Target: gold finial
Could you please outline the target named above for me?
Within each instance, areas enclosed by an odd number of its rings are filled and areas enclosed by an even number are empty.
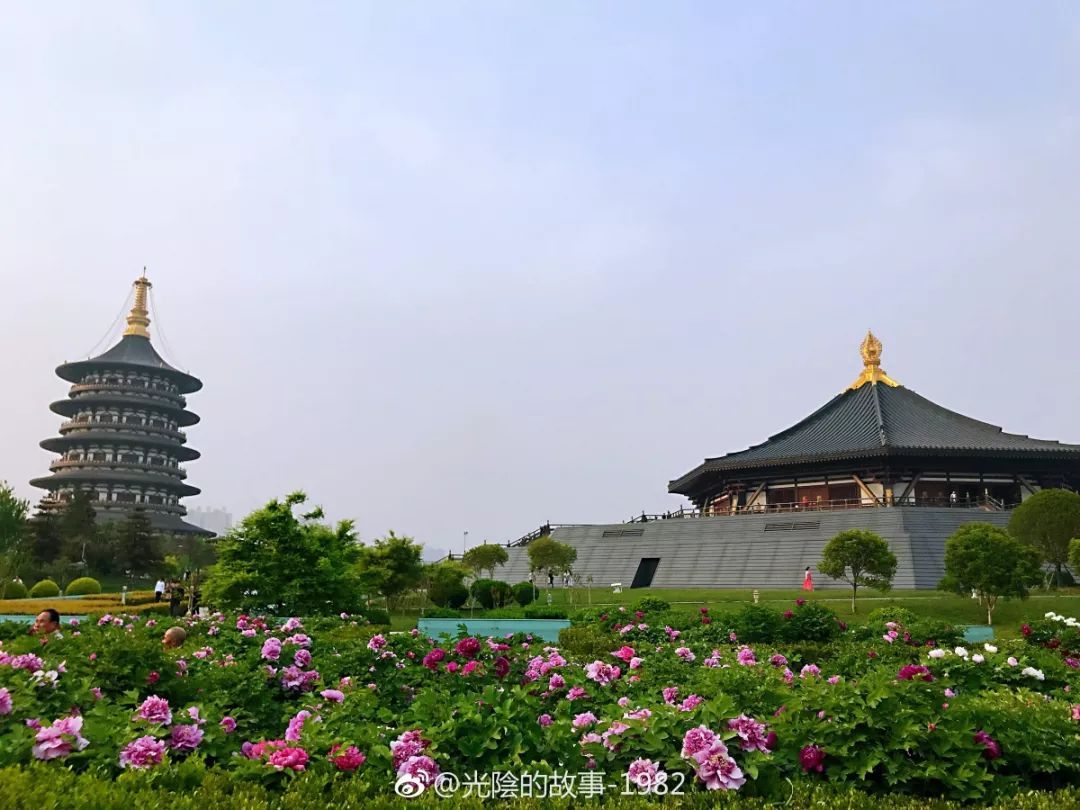
[[[864,365],[863,371],[855,381],[846,390],[854,390],[867,383],[876,384],[880,382],[893,387],[899,387],[900,384],[891,378],[881,369],[880,362],[882,351],[882,343],[869,329],[860,346],[860,352]]]
[[[124,336],[133,335],[149,338],[149,328],[150,320],[148,316],[147,298],[148,290],[152,285],[146,277],[146,270],[144,266],[142,275],[134,282],[135,292],[135,298],[133,306],[127,318],[127,326],[124,332]]]

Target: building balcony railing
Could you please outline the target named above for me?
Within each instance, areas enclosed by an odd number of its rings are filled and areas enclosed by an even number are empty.
[[[146,462],[129,462],[99,459],[85,458],[62,458],[54,460],[50,465],[50,470],[55,471],[67,469],[85,468],[99,471],[112,469],[121,470],[133,470],[167,475],[182,480],[187,478],[187,472],[177,465],[161,464]]]
[[[180,430],[118,418],[111,419],[105,418],[97,418],[77,417],[60,424],[60,434],[75,430],[88,430],[102,428],[114,431],[138,431],[166,436],[184,442],[186,441],[186,434]]]
[[[683,509],[661,514],[642,514],[628,519],[625,523],[644,523],[661,520],[709,517],[722,517],[751,514],[786,514],[870,508],[881,508],[888,505],[881,501],[868,498],[837,499],[814,501],[759,504],[738,507],[734,509],[718,508],[705,510]],[[975,509],[986,511],[1001,511],[1013,508],[1015,504],[988,495],[977,498],[961,498],[941,497],[899,500],[887,506]]]
[[[130,393],[165,400],[171,404],[186,407],[186,398],[182,395],[168,390],[147,385],[138,385],[126,383],[78,383],[72,385],[68,392],[72,395],[86,393]]]

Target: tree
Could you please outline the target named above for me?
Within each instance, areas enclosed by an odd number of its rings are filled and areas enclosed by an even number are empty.
[[[294,492],[281,501],[275,499],[246,517],[224,537],[216,541],[218,561],[210,570],[205,587],[206,600],[218,607],[252,611],[274,612],[280,615],[327,615],[360,608],[359,585],[354,568],[361,550],[351,521],[342,521],[334,526],[322,522],[323,512],[318,508],[298,516],[294,510],[308,500],[303,492]]]
[[[487,571],[490,578],[494,579],[494,571],[497,566],[505,565],[510,558],[506,549],[499,545],[485,544],[473,547],[464,553],[463,560],[464,564],[478,574],[482,571]]]
[[[114,537],[114,546],[115,562],[121,571],[129,572],[132,577],[139,577],[156,573],[162,565],[163,558],[160,538],[155,534],[150,521],[144,510],[136,507],[126,518],[117,525]]]
[[[9,485],[5,482],[0,482],[0,600],[4,597],[8,583],[15,577],[23,558],[23,541],[29,506],[29,501],[17,498]]]
[[[986,523],[970,523],[960,527],[946,542],[945,557],[945,575],[939,587],[945,590],[954,590],[964,594],[973,590],[986,608],[988,624],[992,624],[992,614],[1000,598],[1026,598],[1030,587],[1041,582],[1040,556],[1038,550],[1017,540],[1004,530]]]
[[[424,575],[424,565],[422,561],[422,546],[408,537],[398,536],[392,530],[386,537],[377,539],[373,546],[361,548],[357,570],[360,580],[367,591],[377,593],[386,598],[388,609],[401,596],[421,583]]]
[[[1069,544],[1072,539],[1080,537],[1080,494],[1061,489],[1046,489],[1034,494],[1014,510],[1008,525],[1008,532],[1018,540],[1037,549],[1045,562],[1055,566],[1055,582],[1059,585],[1062,575],[1062,567],[1069,563]]]
[[[527,551],[530,563],[530,570],[534,572],[540,571],[552,576],[562,575],[570,572],[577,557],[577,550],[569,545],[557,542],[549,536],[544,536],[531,542],[527,547]]]
[[[1076,538],[1070,541],[1069,566],[1076,571],[1080,571],[1080,538]]]
[[[51,563],[60,556],[61,548],[61,539],[59,523],[59,516],[55,509],[46,507],[43,503],[39,503],[34,516],[25,523],[25,549],[30,558],[34,563],[43,564]]]
[[[87,559],[86,552],[88,546],[93,546],[97,538],[96,512],[93,508],[89,493],[84,490],[76,490],[70,501],[66,504],[59,517],[58,528],[61,542],[59,556],[68,561],[85,563]]]
[[[889,589],[897,567],[897,560],[882,537],[868,530],[854,529],[841,532],[828,542],[817,568],[825,575],[849,583],[852,588],[852,613],[856,612],[856,599],[858,587],[863,586],[885,591]]]

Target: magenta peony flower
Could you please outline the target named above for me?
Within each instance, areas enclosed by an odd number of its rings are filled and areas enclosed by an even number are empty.
[[[728,721],[728,727],[736,733],[741,741],[741,748],[745,751],[752,751],[756,750],[766,753],[771,753],[766,741],[766,729],[765,725],[745,715],[741,715]]]
[[[693,758],[713,745],[717,740],[716,734],[705,726],[701,726],[688,730],[684,736],[681,754],[683,758]]]
[[[311,664],[312,658],[311,654],[307,649],[301,648],[296,651],[294,655],[294,665],[301,668],[306,668]]]
[[[219,724],[226,734],[232,734],[236,728],[236,720],[230,716],[227,716],[222,718]]]
[[[143,769],[148,769],[161,763],[165,752],[165,744],[152,736],[146,735],[130,743],[120,752],[119,763],[122,768]]]
[[[982,744],[984,748],[983,754],[987,759],[992,760],[1002,757],[1002,750],[1000,744],[984,731],[980,729],[973,737],[974,742]]]
[[[456,643],[454,650],[456,654],[468,659],[474,658],[481,650],[481,644],[479,640],[473,637],[467,637]]]
[[[552,725],[553,721],[551,715],[546,713],[538,716],[537,721],[540,726],[545,727]]]
[[[619,667],[597,660],[585,666],[586,676],[601,685],[609,684],[620,677],[622,671]]]
[[[82,751],[90,742],[80,735],[83,722],[82,716],[70,716],[58,719],[48,726],[42,727],[40,723],[34,726],[37,730],[32,751],[34,757],[41,760],[50,760],[66,756],[76,750]]]
[[[783,616],[784,620],[789,620],[793,618],[794,614],[792,610],[789,609],[784,611]]]
[[[480,665],[479,661],[475,660],[470,660],[463,666],[462,671],[462,676],[467,676],[472,674]]]
[[[13,711],[13,702],[9,690],[6,688],[0,688],[0,716],[7,715]]]
[[[562,688],[566,685],[565,679],[558,672],[551,675],[548,684],[548,689],[551,691],[556,691]]]
[[[704,702],[703,698],[695,694],[691,694],[684,699],[678,706],[680,712],[691,712],[699,705]]]
[[[820,668],[813,664],[808,664],[803,666],[800,672],[800,678],[805,679],[809,677],[815,677],[820,675]]]
[[[261,657],[266,660],[277,661],[280,657],[282,645],[279,639],[272,637],[266,640],[263,645],[261,651]]]
[[[805,599],[800,597],[795,600],[796,605],[800,607],[804,605],[805,605],[806,601]]]
[[[757,664],[757,662],[753,651],[750,647],[744,646],[739,649],[737,656],[737,663],[743,666],[753,666]]]
[[[445,650],[438,648],[434,648],[424,656],[421,663],[426,668],[435,672],[438,668],[438,663],[445,659],[446,654]]]
[[[433,759],[427,756],[411,756],[398,767],[396,772],[398,776],[411,776],[428,786],[433,785],[439,773],[438,766]]]
[[[304,771],[309,758],[307,753],[303,748],[297,747],[285,747],[273,751],[270,755],[267,761],[268,765],[278,770],[291,770],[297,772]]]
[[[390,745],[393,761],[393,766],[396,772],[406,760],[422,755],[428,743],[422,739],[422,732],[418,730],[411,730],[402,734],[394,741]]]
[[[281,632],[290,633],[303,628],[302,622],[297,617],[292,617],[285,622],[281,627]]]
[[[806,745],[800,751],[799,758],[800,764],[805,773],[813,770],[819,772],[823,772],[824,768],[823,762],[826,756],[825,751],[820,747],[813,745]]]
[[[137,712],[137,717],[156,725],[167,726],[172,722],[172,714],[167,700],[155,695],[147,698],[140,706]]]
[[[904,665],[898,672],[897,677],[898,680],[920,680],[930,682],[934,680],[933,676],[930,671],[925,665]]]
[[[311,716],[311,712],[307,710],[301,710],[289,721],[285,735],[285,740],[293,742],[300,740],[303,727],[307,718]]]
[[[170,736],[169,747],[178,751],[191,751],[198,747],[203,738],[203,732],[196,723],[189,725],[174,725],[171,730]]]
[[[624,645],[618,650],[611,653],[612,656],[620,659],[625,663],[629,663],[635,656],[635,651],[631,647]]]
[[[340,749],[340,745],[336,744],[332,747],[330,760],[338,770],[349,772],[354,771],[366,762],[366,756],[355,746],[350,746],[340,753],[336,753]]]
[[[672,705],[674,704],[678,694],[678,687],[673,686],[669,687],[662,688],[662,693],[663,699],[666,704]]]
[[[493,668],[496,675],[500,680],[510,673],[510,661],[504,656],[497,656],[493,663]]]
[[[627,770],[627,777],[630,783],[634,785],[643,793],[649,793],[655,791],[667,781],[667,774],[652,760],[639,758],[630,764]]]
[[[706,749],[699,752],[694,758],[697,764],[696,771],[697,776],[705,785],[707,789],[714,790],[718,789],[731,790],[740,788],[747,780],[735,762],[729,755],[728,750],[724,743],[717,739]]]
[[[379,651],[387,645],[387,639],[381,634],[374,634],[369,640],[367,644],[367,649],[374,651]]]
[[[325,689],[320,692],[320,696],[330,701],[340,703],[344,701],[345,696],[343,692],[335,689]]]
[[[787,659],[782,655],[777,653],[772,656],[769,660],[771,665],[778,668],[784,666],[788,663]]]
[[[446,671],[452,674],[456,673],[460,669],[460,665],[455,661],[450,661],[446,666]]]

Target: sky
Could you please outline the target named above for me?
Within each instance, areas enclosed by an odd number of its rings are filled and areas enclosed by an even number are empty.
[[[709,457],[755,445],[806,416],[846,386],[859,372],[858,344],[869,327],[884,341],[883,368],[903,384],[947,407],[1027,435],[1080,443],[1080,384],[1076,356],[1080,290],[1080,5],[1067,2],[756,3],[674,2],[121,2],[0,5],[0,374],[6,418],[0,420],[0,477],[36,501],[29,479],[46,473],[52,455],[38,447],[63,421],[47,407],[67,392],[54,367],[97,350],[144,264],[154,285],[153,342],[166,359],[205,381],[188,405],[203,418],[187,435],[203,458],[187,465],[190,482],[204,491],[187,505],[228,508],[236,517],[299,488],[334,519],[352,518],[367,543],[391,529],[424,542],[430,556],[484,541],[511,541],[544,523],[613,522],[682,505],[666,484]]]

